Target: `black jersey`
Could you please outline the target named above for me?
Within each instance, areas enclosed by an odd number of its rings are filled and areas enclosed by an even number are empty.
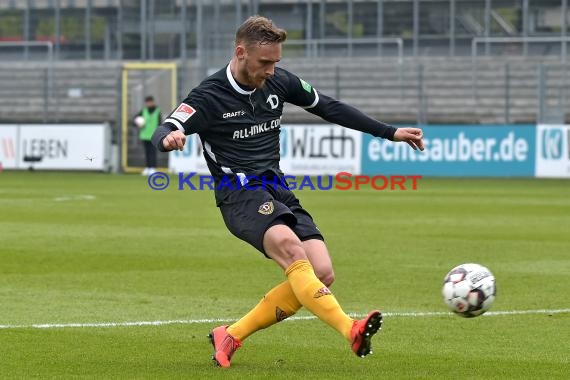
[[[271,172],[279,176],[283,174],[279,167],[280,152],[279,139],[283,107],[286,102],[302,107],[330,122],[392,140],[396,129],[388,125],[379,122],[365,115],[353,107],[319,93],[308,83],[286,70],[276,67],[274,75],[266,80],[262,88],[256,89],[246,89],[238,84],[228,66],[204,80],[198,87],[194,88],[186,98],[169,116],[152,138],[159,151],[165,151],[162,142],[165,136],[172,131],[178,129],[189,135],[195,133],[199,135],[208,167],[217,184],[223,177],[242,180],[248,176],[258,176]],[[216,191],[217,204],[224,198],[222,192]]]
[[[256,175],[266,171],[279,172],[279,133],[284,101],[303,107],[314,107],[318,101],[318,94],[310,85],[283,69],[276,68],[274,75],[265,82],[263,88],[250,90],[243,89],[234,79],[228,65],[202,82],[199,86],[192,90],[181,106],[164,121],[166,125],[170,124],[184,131],[186,135],[198,133],[204,149],[204,155],[212,175],[217,179],[224,175],[242,173],[246,175]]]

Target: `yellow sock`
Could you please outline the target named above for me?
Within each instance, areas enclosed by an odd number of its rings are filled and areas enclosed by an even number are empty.
[[[341,333],[346,339],[350,340],[350,333],[354,321],[343,311],[335,297],[330,291],[316,276],[312,266],[308,260],[297,260],[286,269],[286,275],[295,295],[300,303],[320,319]]]
[[[259,330],[263,329],[283,320],[295,314],[302,306],[297,299],[287,280],[270,290],[254,308],[238,321],[227,328],[228,333],[239,340],[244,340],[250,335]]]

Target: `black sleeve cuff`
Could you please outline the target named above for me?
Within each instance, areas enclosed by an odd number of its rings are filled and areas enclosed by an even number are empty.
[[[153,145],[161,152],[167,152],[164,147],[163,144],[163,139],[169,134],[177,129],[176,127],[162,124],[155,131],[151,139]]]

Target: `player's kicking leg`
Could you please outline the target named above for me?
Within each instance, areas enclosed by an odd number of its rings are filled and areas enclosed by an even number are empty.
[[[363,319],[354,321],[351,331],[350,339],[352,351],[358,356],[363,357],[372,353],[371,346],[371,338],[382,328],[382,314],[378,311],[372,311]],[[303,247],[308,258],[318,278],[326,287],[330,287],[334,279],[334,273],[331,259],[325,244],[321,239],[310,239],[302,242]]]
[[[371,351],[371,339],[382,327],[382,314],[378,311],[373,311],[365,318],[357,322],[345,313],[332,293],[317,277],[313,267],[308,259],[307,251],[295,233],[287,225],[276,225],[268,229],[264,237],[264,246],[268,256],[284,269],[289,283],[294,294],[299,302],[321,320],[335,329],[349,341],[355,354],[361,357],[368,355]]]

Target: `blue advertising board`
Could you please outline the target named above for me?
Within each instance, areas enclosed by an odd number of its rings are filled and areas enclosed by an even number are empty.
[[[535,176],[535,125],[475,125],[433,126],[422,126],[424,133],[425,151],[413,151],[407,143],[395,143],[367,135],[363,135],[362,150],[362,174],[407,175],[446,176],[516,177]]]

